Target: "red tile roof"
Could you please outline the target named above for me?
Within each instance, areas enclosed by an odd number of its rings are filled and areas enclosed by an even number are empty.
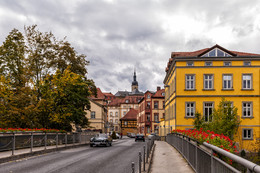
[[[94,96],[90,97],[94,100],[100,100],[105,99],[105,96],[102,92],[100,88],[97,88],[97,97]]]
[[[165,93],[165,89],[161,89],[159,90],[153,95],[151,96],[154,97],[159,97],[163,98],[165,97],[161,94],[164,93]]]
[[[123,98],[122,98],[114,97],[116,98],[112,98],[110,104],[109,102],[108,106],[121,106],[119,105],[123,102]]]
[[[137,120],[137,118],[138,110],[136,110],[132,108],[130,108],[129,112],[123,117],[119,120]]]
[[[110,97],[114,97],[114,96],[111,92],[109,93],[103,93],[105,96]]]

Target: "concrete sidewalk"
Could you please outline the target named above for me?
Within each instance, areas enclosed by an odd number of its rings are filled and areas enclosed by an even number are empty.
[[[178,173],[182,172],[189,173],[194,173],[193,169],[192,169],[186,161],[177,150],[166,142],[162,141],[155,141],[156,146],[155,149],[153,157],[152,165],[151,166],[151,173]]]

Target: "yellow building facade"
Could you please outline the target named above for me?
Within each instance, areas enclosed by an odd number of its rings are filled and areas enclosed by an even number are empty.
[[[219,105],[220,101],[224,98],[237,108],[241,123],[235,138],[235,141],[239,143],[240,149],[252,150],[255,147],[259,147],[260,137],[260,55],[256,54],[232,51],[226,49],[218,45],[212,47],[192,52],[173,52],[166,68],[166,76],[164,80],[165,88],[165,119],[162,119],[160,123],[160,135],[165,135],[174,129],[189,129],[193,128],[193,124],[195,112],[201,113],[204,117],[206,122],[211,120],[209,118],[215,108]]]

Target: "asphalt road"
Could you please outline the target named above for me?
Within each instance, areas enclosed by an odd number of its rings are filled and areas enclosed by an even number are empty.
[[[135,142],[133,138],[127,138],[123,139],[120,139],[114,142],[111,147],[95,147],[91,148],[89,145],[82,147],[55,152],[42,155],[36,157],[32,157],[19,160],[7,163],[0,164],[0,173],[131,173],[131,163],[135,161],[136,171],[138,164],[138,152],[143,150],[144,142]]]

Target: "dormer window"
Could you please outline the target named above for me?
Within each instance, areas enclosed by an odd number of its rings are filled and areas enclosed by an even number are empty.
[[[124,101],[127,103],[129,103],[129,100]]]
[[[205,62],[205,66],[212,66],[212,62]]]
[[[216,48],[203,55],[201,56],[204,57],[231,57],[231,55],[221,50],[221,49]]]
[[[162,96],[165,96],[165,93],[163,91]]]

